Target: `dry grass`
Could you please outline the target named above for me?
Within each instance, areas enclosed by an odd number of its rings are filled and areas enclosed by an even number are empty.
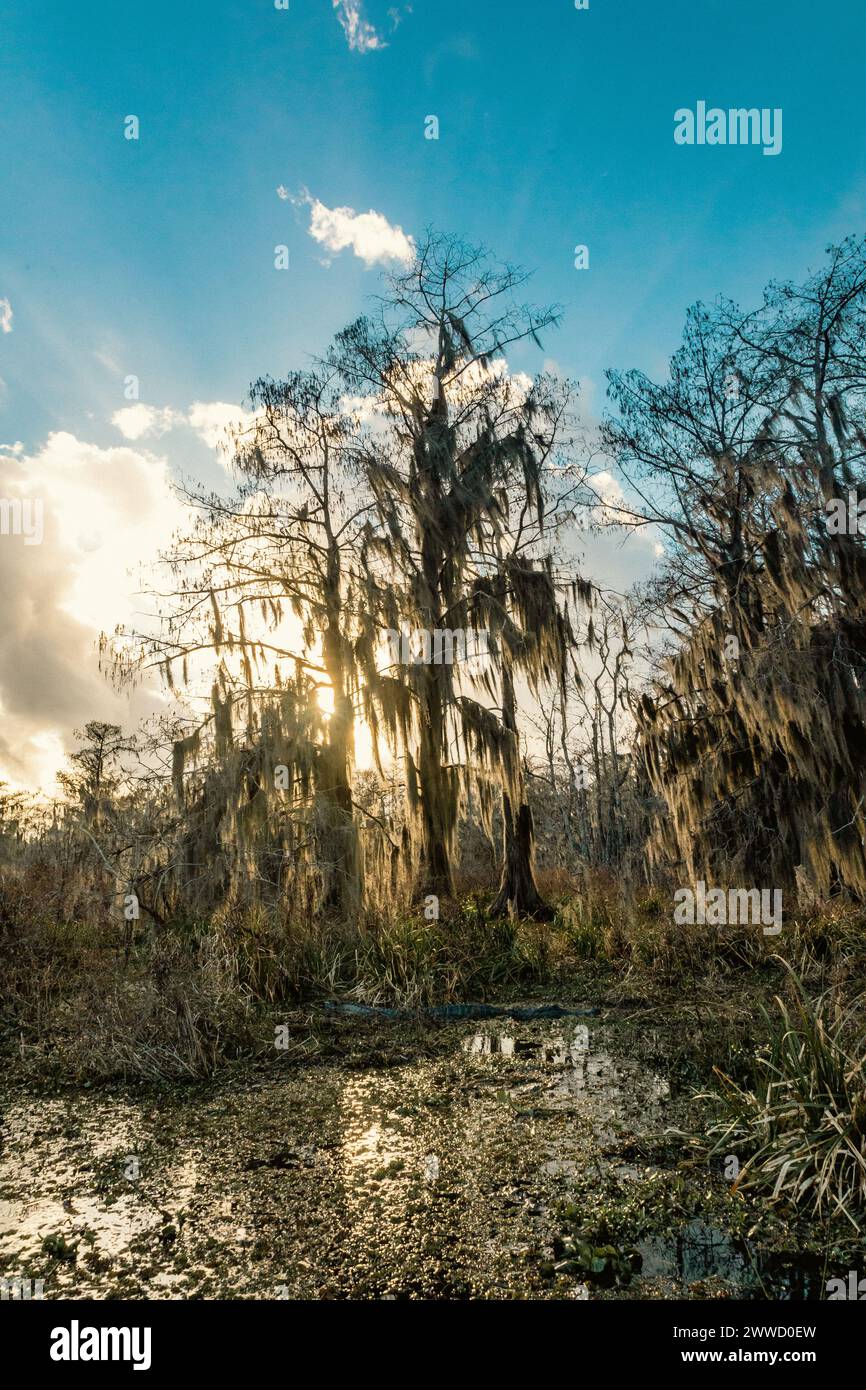
[[[290,918],[265,907],[226,907],[209,921],[175,922],[162,929],[140,922],[133,940],[114,919],[87,916],[84,902],[73,920],[58,919],[53,899],[40,897],[40,883],[0,885],[0,1033],[4,1050],[30,1078],[205,1077],[229,1060],[273,1045],[268,1013],[335,996],[410,1008],[438,1003],[503,998],[542,989],[551,993],[597,980],[609,997],[642,997],[667,1008],[673,1000],[701,999],[705,1009],[740,996],[738,981],[760,974],[768,986],[779,978],[772,952],[782,940],[810,990],[849,1000],[862,979],[866,944],[862,915],[838,905],[826,908],[768,941],[755,927],[717,929],[674,926],[667,892],[645,889],[632,895],[612,875],[589,874],[561,900],[553,923],[489,919],[485,911],[492,892],[474,894],[437,921],[427,922],[420,910],[346,922],[320,916]]]
[[[267,1011],[342,994],[362,1002],[417,1007],[439,1002],[493,997],[553,981],[566,965],[566,936],[552,925],[488,919],[472,900],[438,922],[398,915],[350,924],[321,916],[290,920],[264,907],[226,908],[208,922],[174,923],[164,928],[140,927],[131,944],[114,924],[96,921],[59,921],[29,902],[7,916],[0,937],[0,1030],[4,1047],[27,1076],[75,1079],[206,1077],[227,1059],[273,1046]]]

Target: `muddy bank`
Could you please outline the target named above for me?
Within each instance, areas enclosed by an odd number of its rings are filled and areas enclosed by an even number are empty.
[[[318,1020],[319,1029],[338,1028],[342,1062],[290,1054],[270,1071],[242,1070],[210,1087],[8,1096],[3,1106],[0,1160],[0,1275],[43,1279],[44,1297],[434,1298],[817,1297],[838,1261],[813,1235],[811,1250],[774,1215],[732,1194],[722,1172],[697,1161],[680,1131],[699,1120],[689,1087],[664,1063],[666,1040],[638,1019],[607,1019],[453,1021],[427,1036],[396,1021],[380,1028]]]

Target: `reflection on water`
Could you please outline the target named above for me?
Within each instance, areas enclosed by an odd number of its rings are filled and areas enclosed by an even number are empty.
[[[492,1033],[477,1033],[464,1040],[463,1050],[471,1054],[488,1055],[501,1055],[510,1057],[515,1054],[515,1038],[510,1036]]]
[[[0,1256],[13,1255],[26,1262],[42,1251],[44,1241],[53,1242],[54,1248],[70,1259],[79,1246],[98,1255],[116,1255],[136,1236],[158,1223],[159,1215],[140,1206],[131,1182],[109,1195],[93,1191],[95,1182],[81,1183],[82,1167],[91,1172],[99,1165],[114,1160],[121,1175],[127,1156],[134,1151],[138,1110],[132,1105],[116,1102],[105,1103],[98,1123],[83,1121],[72,1113],[66,1101],[48,1100],[40,1102],[25,1101],[9,1107],[3,1116],[0,1164]],[[46,1147],[50,1153],[50,1172],[44,1173],[41,1154]],[[47,1177],[55,1191],[49,1196],[43,1191]]]
[[[23,1207],[18,1202],[0,1201],[0,1255],[15,1252],[25,1258],[38,1254],[45,1239],[60,1237],[73,1249],[83,1240],[94,1250],[106,1254],[118,1254],[129,1242],[132,1237],[158,1223],[158,1214],[142,1211],[133,1197],[119,1197],[109,1206],[99,1200],[78,1195],[73,1204],[47,1199],[36,1200]]]
[[[746,1241],[737,1240],[704,1221],[694,1219],[671,1237],[659,1237],[637,1244],[643,1260],[642,1275],[648,1278],[675,1279],[688,1285],[714,1278],[733,1284],[738,1290],[780,1299],[816,1299],[824,1296],[825,1274],[820,1259],[800,1252],[776,1252],[756,1250]]]
[[[542,1037],[520,1037],[515,1033],[487,1030],[475,1032],[463,1041],[463,1051],[472,1056],[502,1056],[516,1061],[537,1062],[540,1066],[555,1069],[548,1088],[553,1103],[566,1104],[584,1097],[598,1114],[610,1117],[626,1099],[653,1107],[667,1100],[670,1095],[670,1085],[666,1078],[647,1069],[636,1059],[614,1055],[602,1048],[590,1049],[590,1030],[586,1024],[559,1025]]]
[[[155,1117],[142,1106],[86,1094],[72,1099],[18,1100],[4,1108],[0,1125],[0,1275],[35,1269],[46,1275],[46,1297],[95,1294],[90,1274],[127,1267],[133,1250],[150,1239],[165,1243],[174,1215],[196,1190],[203,1176],[191,1144],[175,1149],[159,1165],[164,1201],[156,1201],[146,1191],[155,1162],[142,1156],[144,1137]],[[153,1281],[169,1286],[175,1276],[161,1273]]]
[[[296,1067],[280,1076],[159,1101],[120,1101],[99,1093],[12,1101],[0,1123],[0,1275],[45,1278],[45,1297],[270,1298],[279,1286],[298,1298],[436,1298],[588,1296],[578,1283],[555,1295],[539,1273],[542,1250],[550,1249],[563,1195],[572,1200],[582,1177],[604,1166],[637,1190],[647,1172],[623,1163],[615,1140],[624,1128],[632,1137],[656,1131],[671,1093],[667,1079],[627,1051],[605,1024],[560,1020],[455,1026],[454,1051],[395,1065]],[[761,1255],[712,1227],[695,1223],[642,1245],[645,1278],[671,1282],[669,1292],[714,1276],[758,1296],[803,1297],[819,1286],[806,1258]],[[123,1176],[129,1155],[137,1156],[141,1175],[134,1181]]]
[[[507,1057],[534,1057],[548,1065],[563,1066],[576,1062],[579,1056],[589,1050],[589,1028],[585,1025],[575,1025],[568,1034],[556,1032],[545,1038],[518,1038],[514,1035],[491,1031],[476,1032],[465,1039],[462,1045],[463,1051],[475,1055],[501,1055]]]

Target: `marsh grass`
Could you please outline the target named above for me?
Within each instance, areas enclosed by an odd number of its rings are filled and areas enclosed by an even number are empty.
[[[504,999],[535,993],[638,1002],[660,1017],[688,1019],[688,1043],[703,1074],[731,1053],[719,1040],[720,1028],[755,1028],[754,998],[778,985],[780,965],[769,942],[752,926],[713,931],[673,924],[669,893],[660,888],[631,892],[611,874],[587,874],[561,898],[552,923],[490,917],[491,891],[478,890],[443,908],[441,919],[427,922],[421,909],[386,913],[348,921],[322,915],[290,916],[271,906],[229,904],[208,920],[175,920],[164,927],[142,922],[131,939],[115,921],[88,915],[84,902],[68,920],[30,884],[26,894],[0,896],[0,1047],[29,1079],[205,1078],[231,1060],[273,1050],[272,1012],[300,1010],[334,996],[410,1009],[441,1003]],[[813,992],[828,991],[836,1001],[851,997],[866,964],[862,915],[836,904],[786,928],[787,951]],[[292,1047],[305,1048],[301,1031]],[[733,1067],[739,1083],[746,1069]]]
[[[770,1044],[756,1058],[753,1085],[740,1085],[717,1067],[718,1089],[703,1096],[719,1102],[725,1114],[710,1130],[711,1154],[740,1152],[745,1160],[736,1186],[761,1191],[774,1201],[786,1200],[819,1216],[842,1215],[860,1231],[866,1203],[866,1055],[862,1031],[861,998],[843,1010],[826,995],[811,1003],[797,974],[787,965],[791,999],[775,996],[776,1018],[761,1010]]]
[[[484,1000],[549,983],[565,970],[570,950],[564,934],[550,924],[489,918],[473,898],[437,922],[399,914],[351,923],[321,916],[290,920],[261,906],[227,908],[208,922],[181,922],[142,931],[129,949],[122,932],[84,921],[59,922],[49,915],[27,915],[0,934],[0,977],[3,983],[0,1028],[4,1050],[28,1077],[187,1079],[208,1077],[226,1060],[274,1048],[269,1013],[341,996],[367,1003],[413,1008],[468,999]]]

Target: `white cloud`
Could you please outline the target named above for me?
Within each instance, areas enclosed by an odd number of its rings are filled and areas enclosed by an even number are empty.
[[[416,253],[413,238],[404,233],[401,227],[390,224],[382,214],[373,210],[359,214],[349,207],[328,208],[319,200],[304,192],[300,200],[312,209],[309,232],[313,239],[330,251],[336,253],[349,248],[369,267],[377,263],[386,264],[396,262],[409,265]]]
[[[362,53],[384,49],[388,45],[378,34],[375,29],[365,18],[360,0],[332,0],[333,6],[345,35],[350,50]]]
[[[230,447],[232,435],[237,431],[249,428],[255,418],[254,414],[245,411],[239,406],[224,402],[194,402],[188,413],[187,422],[208,447],[224,451]]]
[[[166,460],[123,446],[104,449],[60,431],[51,435],[39,451],[26,456],[16,444],[2,451],[5,495],[42,501],[44,512],[44,538],[41,545],[25,545],[22,535],[0,535],[0,589],[4,596],[4,620],[0,628],[0,776],[22,785],[51,787],[63,751],[73,747],[72,731],[94,717],[129,727],[165,704],[158,682],[140,687],[129,697],[116,692],[98,669],[96,641],[100,631],[112,631],[118,623],[142,621],[135,616],[148,606],[138,568],[154,561],[186,514],[171,488]]]
[[[12,333],[12,328],[13,312],[11,304],[8,298],[0,298],[0,329],[5,334]]]
[[[598,519],[607,522],[615,522],[617,515],[617,509],[623,506],[625,499],[622,487],[618,479],[607,470],[601,470],[592,474],[590,480],[592,488],[598,499],[597,508]]]
[[[532,389],[534,379],[525,372],[512,371],[505,359],[495,359],[484,364],[479,359],[467,364],[452,381],[448,388],[449,399],[452,406],[458,413],[476,399],[481,388],[487,383],[502,382],[508,392],[511,406],[516,408]],[[389,406],[383,394],[345,394],[340,399],[340,408],[351,417],[359,428],[367,428],[376,432],[385,430],[388,426]],[[406,377],[416,388],[424,399],[430,399],[434,388],[435,357],[430,355],[418,357],[407,369]],[[431,335],[423,331],[408,334],[414,350],[423,353]]]
[[[112,422],[125,438],[134,441],[148,435],[162,435],[172,428],[182,418],[169,408],[159,409],[140,402],[118,410],[112,416]]]
[[[219,401],[197,401],[185,412],[168,407],[161,408],[139,403],[117,410],[112,416],[112,422],[127,440],[136,441],[149,437],[157,437],[182,427],[192,429],[206,446],[219,452],[224,464],[231,453],[232,436],[240,430],[248,429],[256,416],[235,404]]]

